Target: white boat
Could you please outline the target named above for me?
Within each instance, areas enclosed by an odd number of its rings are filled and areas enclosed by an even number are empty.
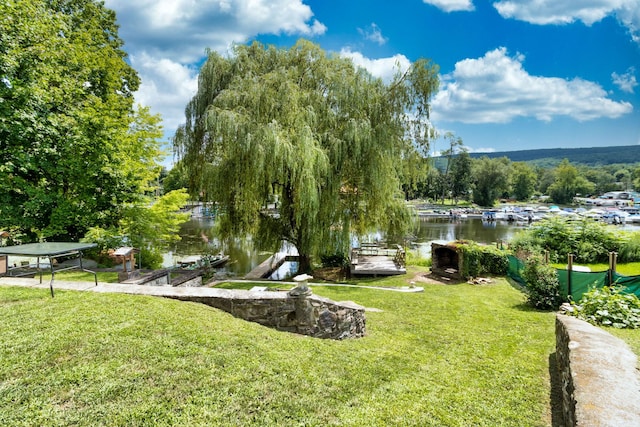
[[[208,267],[213,268],[220,267],[226,263],[230,258],[228,255],[219,254],[214,256],[212,255],[193,255],[185,257],[178,261],[177,263],[180,268],[188,269],[192,269]]]
[[[608,211],[603,214],[601,218],[605,223],[610,224],[623,224],[627,223],[628,216],[630,215],[625,212],[616,210],[614,211]]]

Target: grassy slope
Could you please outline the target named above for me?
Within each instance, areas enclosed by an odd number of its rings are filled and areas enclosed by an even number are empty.
[[[532,311],[523,305],[523,296],[501,279],[490,285],[426,285],[424,294],[408,294],[353,288],[314,288],[314,293],[337,300],[352,300],[384,311],[367,313],[367,338],[333,342],[277,332],[202,305],[149,297],[57,291],[55,300],[41,289],[0,288],[0,425],[234,425],[489,426],[535,426],[550,425],[548,357],[554,352],[554,314]]]

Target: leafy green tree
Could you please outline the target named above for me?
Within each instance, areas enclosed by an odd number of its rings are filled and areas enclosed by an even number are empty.
[[[192,194],[202,194],[206,200],[217,202],[220,209],[219,225],[222,237],[252,235],[260,246],[276,251],[284,240],[297,247],[302,272],[310,268],[312,257],[321,254],[348,254],[351,232],[362,233],[381,226],[391,234],[404,233],[409,219],[401,191],[404,159],[413,159],[417,148],[427,152],[429,136],[429,100],[438,87],[437,67],[425,60],[418,61],[387,85],[360,69],[356,69],[350,60],[336,56],[329,56],[317,46],[304,40],[287,50],[257,44],[236,46],[234,55],[225,58],[211,51],[201,70],[198,91],[186,109],[186,124],[176,132],[175,144],[190,175]],[[264,208],[272,196],[278,197],[279,215],[272,215]]]
[[[555,170],[555,180],[548,189],[551,200],[559,204],[567,204],[572,202],[576,194],[591,194],[595,189],[595,185],[583,176],[579,175],[577,168],[572,165],[565,158]]]
[[[526,163],[522,162],[515,162],[512,164],[513,170],[511,177],[511,186],[514,197],[519,201],[525,201],[529,200],[535,191],[537,180],[537,175],[534,169]]]
[[[548,189],[555,180],[555,168],[545,168],[540,166],[536,166],[536,170],[538,186],[538,190],[540,194],[548,194]]]
[[[631,184],[633,179],[632,174],[629,170],[625,168],[622,168],[617,170],[614,174],[616,181],[617,182],[621,184],[623,190],[627,190],[631,188]]]
[[[581,173],[587,180],[591,182],[595,185],[593,194],[603,194],[607,192],[614,191],[618,189],[614,176],[603,167],[593,167],[584,169]]]
[[[451,161],[450,179],[451,189],[451,194],[456,204],[459,199],[467,200],[469,196],[469,192],[471,188],[472,178],[472,164],[470,155],[466,149],[462,149]]]
[[[496,158],[490,158],[486,156],[482,156],[481,158],[474,160],[472,169],[474,182],[473,197],[474,202],[481,206],[493,206],[497,199],[509,190],[509,179],[511,167],[511,163],[506,157]]]
[[[0,228],[16,227],[26,234],[26,241],[38,239],[78,239],[90,227],[98,225],[106,226],[117,223],[122,214],[121,206],[138,198],[140,192],[148,189],[151,176],[157,171],[159,119],[143,108],[136,111],[133,105],[133,94],[139,85],[138,76],[127,62],[118,33],[115,14],[101,3],[90,0],[21,0],[0,2],[0,145]]]
[[[442,193],[442,185],[444,184],[444,180],[442,178],[442,174],[438,168],[434,166],[430,166],[428,169],[427,174],[424,181],[419,187],[421,190],[420,194],[422,197],[431,199],[436,202]]]
[[[444,181],[442,187],[442,203],[444,204],[445,200],[452,191],[453,183],[450,173],[453,161],[458,151],[463,145],[462,139],[460,137],[456,137],[453,133],[447,132],[444,137],[449,143],[449,148],[442,151],[441,156],[446,158],[445,168],[442,174],[442,177]]]
[[[159,268],[162,264],[162,252],[168,249],[172,243],[180,240],[178,233],[180,225],[189,218],[189,214],[180,212],[181,208],[185,205],[188,199],[188,195],[185,189],[168,192],[155,200],[148,199],[148,203],[132,203],[123,207],[123,215],[118,224],[108,228],[94,227],[89,230],[83,240],[97,243],[100,250],[112,249],[121,246],[131,246],[141,250],[141,256],[143,267],[150,268]]]
[[[400,175],[400,179],[402,183],[402,187],[406,200],[412,200],[422,196],[425,190],[424,186],[426,178],[429,172],[429,167],[428,159],[424,158],[419,152],[414,152],[411,159],[404,159]]]
[[[178,161],[173,167],[167,174],[162,183],[163,189],[166,193],[167,192],[180,189],[189,189],[189,179],[188,172],[184,166],[183,161]]]

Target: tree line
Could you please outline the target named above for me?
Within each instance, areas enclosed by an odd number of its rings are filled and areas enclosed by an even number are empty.
[[[593,197],[612,191],[628,191],[640,187],[640,164],[617,164],[598,166],[592,166],[572,163],[565,159],[555,166],[545,167],[527,162],[514,162],[505,157],[487,157],[472,158],[462,144],[461,140],[451,135],[445,137],[450,143],[449,149],[443,151],[441,158],[422,159],[428,166],[425,178],[413,185],[405,184],[403,188],[406,199],[430,199],[436,203],[451,199],[455,203],[462,201],[472,202],[480,206],[487,207],[493,206],[500,200],[504,199],[527,202],[534,196],[548,195],[550,201],[559,204],[571,204],[575,197]]]
[[[497,157],[506,157],[515,162],[525,162],[539,166],[546,167],[552,167],[556,166],[565,158],[573,164],[577,164],[591,166],[597,166],[614,165],[622,163],[628,164],[640,162],[640,146],[636,145],[628,145],[626,146],[612,146],[577,148],[555,148],[524,150],[506,152],[480,153],[471,153],[471,158],[478,158],[484,156],[492,158]],[[625,157],[621,163],[621,155]]]

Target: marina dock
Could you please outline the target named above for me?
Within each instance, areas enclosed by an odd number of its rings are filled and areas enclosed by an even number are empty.
[[[244,276],[244,278],[250,280],[254,280],[268,278],[275,271],[286,261],[289,256],[285,253],[276,253],[268,258]]]

